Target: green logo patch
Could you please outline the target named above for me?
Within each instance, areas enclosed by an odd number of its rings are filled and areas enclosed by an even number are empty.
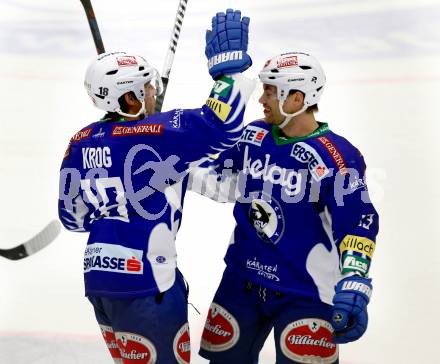
[[[345,274],[351,272],[356,272],[360,273],[365,276],[368,272],[370,264],[368,260],[357,256],[350,255],[346,255],[343,259],[342,270],[341,274]]]
[[[234,81],[233,79],[228,77],[223,76],[218,80],[217,80],[212,90],[212,93],[219,95],[221,97],[226,98],[228,97],[233,85]]]

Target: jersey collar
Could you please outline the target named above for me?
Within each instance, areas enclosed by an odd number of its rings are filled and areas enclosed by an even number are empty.
[[[314,138],[330,131],[330,130],[327,123],[318,122],[319,126],[315,131],[304,136],[300,137],[289,137],[281,136],[280,134],[280,130],[276,125],[272,126],[272,135],[276,144],[278,145],[282,145],[289,144],[305,140],[307,139]]]

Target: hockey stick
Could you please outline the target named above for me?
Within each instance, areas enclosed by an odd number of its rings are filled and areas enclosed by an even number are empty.
[[[88,21],[93,38],[97,53],[100,54],[105,52],[105,50],[99,29],[97,22],[91,2],[91,0],[80,0],[85,10]]]
[[[26,257],[31,255],[39,251],[51,243],[59,234],[61,229],[60,222],[57,220],[52,220],[45,228],[29,240],[13,248],[9,249],[0,249],[0,256],[12,260],[19,260]]]
[[[176,15],[169,45],[166,57],[162,74],[163,92],[157,97],[155,111],[160,112],[161,111],[167,88],[170,74],[180,34],[181,28],[183,24],[183,20],[185,13],[188,0],[179,0],[179,4]]]

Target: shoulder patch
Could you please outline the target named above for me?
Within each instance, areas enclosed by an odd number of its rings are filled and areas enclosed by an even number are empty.
[[[326,149],[330,155],[333,159],[337,167],[339,172],[343,175],[347,173],[348,173],[347,166],[345,160],[342,155],[339,151],[337,147],[333,144],[333,142],[326,137],[322,136],[317,138],[317,139]]]
[[[88,139],[91,135],[92,130],[93,128],[92,127],[88,127],[79,131],[75,134],[74,134],[70,140],[64,155],[63,159],[66,160],[69,156],[71,152],[71,148],[73,143],[78,143],[83,140]]]
[[[240,140],[242,142],[253,144],[259,146],[261,146],[263,140],[268,133],[268,130],[267,130],[263,128],[251,125],[248,125],[244,130]]]
[[[85,128],[87,129],[83,129],[75,134],[71,139],[71,141],[72,143],[82,141],[80,140],[88,139],[90,136],[92,129],[93,128]]]
[[[329,174],[329,170],[325,164],[317,151],[311,146],[306,143],[302,142],[298,142],[293,145],[290,155],[298,161],[300,162],[307,163],[308,169],[315,180],[319,181]]]

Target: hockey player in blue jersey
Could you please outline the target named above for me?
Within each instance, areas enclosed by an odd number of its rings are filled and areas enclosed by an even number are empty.
[[[270,331],[274,329],[277,364],[298,363],[339,363],[338,344],[358,340],[367,328],[367,306],[373,288],[368,274],[378,229],[378,215],[370,201],[365,178],[365,164],[361,153],[345,139],[330,130],[328,124],[316,121],[315,116],[325,83],[325,75],[318,61],[308,54],[292,52],[275,56],[266,63],[259,76],[264,88],[259,101],[264,109],[264,119],[255,121],[247,125],[238,144],[201,168],[193,170],[190,188],[219,201],[235,201],[234,214],[236,225],[225,257],[226,269],[210,308],[202,337],[200,354],[214,364],[253,364],[258,362],[259,353]]]
[[[197,109],[176,109],[162,113],[154,113],[155,95],[161,91],[161,82],[157,71],[142,57],[121,52],[100,54],[90,65],[85,75],[85,87],[95,105],[108,113],[104,119],[88,125],[72,137],[63,161],[60,174],[59,217],[66,228],[73,231],[89,233],[84,259],[85,292],[94,308],[96,317],[115,363],[146,363],[151,364],[190,363],[190,340],[187,319],[186,285],[176,263],[175,237],[181,222],[188,169],[204,161],[208,156],[231,147],[240,139],[245,105],[252,91],[253,83],[239,74],[253,63],[247,53],[249,17],[241,17],[241,12],[228,9],[226,13],[217,14],[206,37],[206,52],[209,63],[209,71],[216,82],[205,105]]]

